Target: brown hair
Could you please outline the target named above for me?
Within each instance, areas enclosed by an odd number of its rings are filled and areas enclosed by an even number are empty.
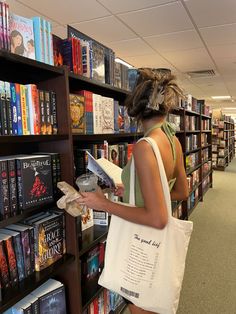
[[[182,91],[175,82],[175,76],[172,75],[170,69],[161,69],[139,68],[138,71],[138,76],[135,88],[134,89],[130,96],[128,96],[125,102],[129,116],[137,119],[138,121],[154,117],[155,116],[166,116],[170,109],[174,108],[178,102],[179,97],[183,97]]]

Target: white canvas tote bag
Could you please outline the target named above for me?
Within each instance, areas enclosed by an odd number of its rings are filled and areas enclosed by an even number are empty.
[[[107,240],[105,258],[105,265],[99,280],[100,285],[116,292],[124,297],[140,308],[162,314],[172,314],[176,313],[178,305],[185,266],[185,261],[189,242],[193,226],[192,222],[177,219],[172,216],[169,187],[159,149],[156,143],[153,139],[148,137],[140,139],[150,143],[156,156],[157,162],[159,169],[168,212],[168,222],[165,228],[161,230],[127,221],[112,214]],[[134,161],[132,157],[130,179],[130,205],[135,205],[134,184],[135,176]]]

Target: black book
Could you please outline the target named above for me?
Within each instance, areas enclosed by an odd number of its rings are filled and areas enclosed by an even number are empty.
[[[45,112],[46,128],[46,134],[50,135],[52,134],[52,130],[51,115],[50,97],[50,92],[48,91],[44,91],[44,96],[45,108]]]
[[[7,120],[7,115],[6,102],[5,85],[3,81],[0,81],[0,107],[1,125],[1,134],[4,135],[8,135]]]
[[[10,216],[10,210],[9,191],[9,186],[8,169],[8,165],[7,160],[0,160],[0,216],[2,220],[4,219],[8,219]]]
[[[52,181],[51,158],[50,156],[40,155],[31,156],[21,157],[16,159],[17,171],[18,201],[19,199],[19,209],[22,210],[33,207],[34,206],[51,202],[53,199]]]
[[[57,106],[56,93],[54,91],[50,91],[50,96],[51,118],[52,130],[52,134],[56,134],[58,133],[58,129],[57,114]]]
[[[39,99],[40,115],[40,120],[41,130],[40,134],[45,135],[46,133],[46,112],[45,101],[44,92],[43,90],[39,90]]]

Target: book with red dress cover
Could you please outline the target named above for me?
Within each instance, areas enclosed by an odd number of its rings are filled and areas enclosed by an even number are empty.
[[[17,169],[17,177],[18,193],[19,209],[23,210],[41,204],[47,203],[53,201],[52,175],[51,164],[51,157],[43,155],[35,155],[33,156],[17,157],[16,161]]]

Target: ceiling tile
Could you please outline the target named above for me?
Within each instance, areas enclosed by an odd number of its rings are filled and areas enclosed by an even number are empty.
[[[67,27],[65,26],[53,26],[52,29],[52,33],[58,36],[63,39],[67,38]]]
[[[95,39],[105,44],[116,41],[119,41],[128,39],[132,39],[138,37],[134,33],[114,16],[109,16],[111,17],[107,17],[99,19],[83,22],[74,24],[71,25],[75,28]]]
[[[204,27],[218,25],[226,24],[235,23],[236,19],[236,0],[213,0],[215,1],[209,0],[186,0],[185,3],[190,12],[190,13],[198,27]]]
[[[126,57],[126,59],[125,60],[136,67],[147,67],[160,68],[158,67],[168,68],[172,70],[172,68],[170,64],[160,56],[157,54],[151,54],[149,55],[144,55],[133,57],[135,56]]]
[[[209,46],[208,48],[210,52],[214,59],[220,59],[235,58],[235,62],[236,60],[236,44],[231,44],[229,45],[223,45]]]
[[[53,20],[61,24],[69,24],[97,18],[104,17],[111,14],[100,4],[95,0],[78,1],[72,0],[60,1],[60,7],[58,8],[59,4],[57,0],[39,0],[41,1],[35,0],[18,0],[18,2],[25,4],[34,9],[42,13],[43,15],[51,17]]]
[[[214,65],[206,50],[202,48],[197,48],[199,49],[184,50],[172,52],[169,52],[165,53],[165,58],[174,65],[182,72],[193,71],[210,69],[214,69]]]
[[[122,20],[129,26],[138,34],[141,36],[149,36],[176,32],[189,29],[193,29],[193,26],[188,16],[181,3],[176,2],[149,9],[145,9],[123,14],[119,14],[118,17]]]
[[[207,45],[219,45],[236,43],[236,35],[235,37],[236,31],[236,23],[232,24],[224,25],[209,27],[205,28],[201,28],[200,31],[203,38]]]
[[[113,42],[109,44],[109,47],[113,49],[115,51],[116,55],[122,58],[124,58],[130,56],[136,56],[153,54],[154,53],[153,49],[151,49],[144,41],[139,38],[135,38],[137,39],[126,40],[117,42]]]
[[[222,58],[218,58],[220,59],[215,59],[217,66],[221,75],[225,77],[226,76],[228,77],[226,78],[235,77],[236,79],[236,58],[226,58],[228,59]]]
[[[144,39],[155,49],[161,53],[162,53],[179,50],[188,49],[200,48],[204,46],[199,36],[195,30],[189,30],[187,31],[183,31],[175,33],[166,34],[162,35],[146,37]]]
[[[128,0],[130,1],[124,0],[118,0],[120,1],[114,0],[98,0],[98,2],[102,4],[109,10],[114,14],[127,12],[130,11],[138,10],[151,7],[156,6],[167,3],[174,2],[177,0],[148,0],[150,1],[142,0]]]

